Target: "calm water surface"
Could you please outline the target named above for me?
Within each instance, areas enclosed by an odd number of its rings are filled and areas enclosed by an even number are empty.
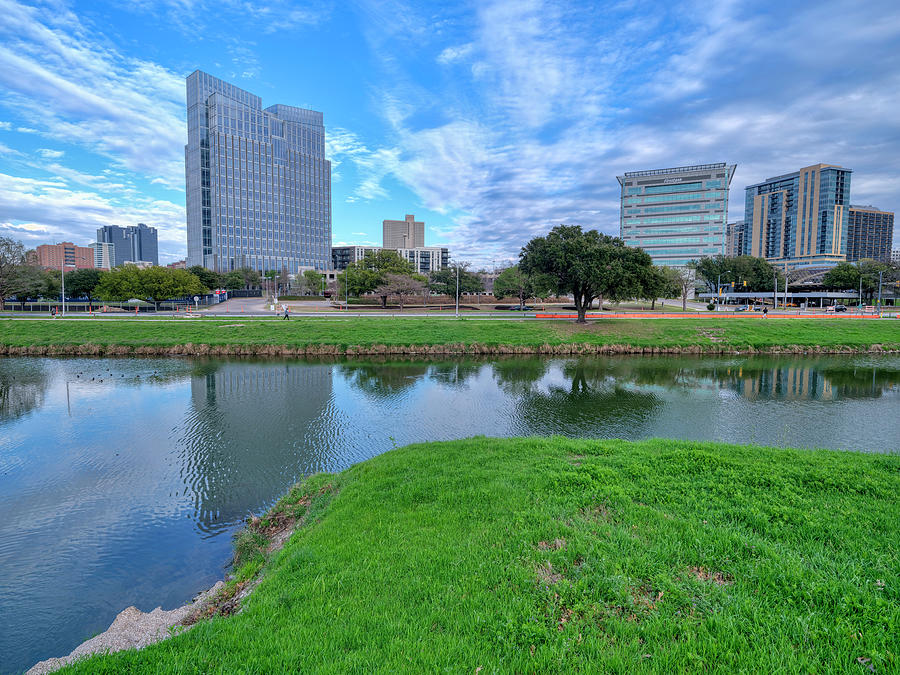
[[[496,436],[563,434],[568,436],[637,438],[662,437],[893,453],[900,448],[900,356],[835,358],[691,357],[330,362],[160,359],[0,359],[0,672],[16,672],[43,658],[65,655],[80,642],[107,627],[116,614],[131,603],[143,610],[180,605],[222,577],[231,552],[231,535],[248,513],[262,511],[301,477],[314,471],[338,471],[401,444],[482,434]]]

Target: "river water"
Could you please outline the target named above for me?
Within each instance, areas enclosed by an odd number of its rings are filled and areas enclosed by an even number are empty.
[[[133,604],[143,610],[180,605],[223,576],[231,553],[231,535],[249,513],[260,513],[297,480],[315,471],[337,471],[399,445],[472,436],[560,435],[631,439],[662,437],[871,452],[898,452],[900,443],[900,357],[733,357],[631,357],[546,359],[330,361],[0,358],[0,672],[17,672],[42,659],[66,654],[83,640],[106,629],[119,610]]]

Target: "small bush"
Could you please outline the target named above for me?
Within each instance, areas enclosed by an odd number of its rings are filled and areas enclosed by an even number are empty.
[[[714,303],[708,303],[706,307],[708,311],[714,311],[716,306]]]

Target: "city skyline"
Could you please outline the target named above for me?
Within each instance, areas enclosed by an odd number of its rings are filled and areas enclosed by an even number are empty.
[[[30,245],[60,241],[89,242],[99,226],[144,223],[158,228],[160,264],[186,257],[183,146],[187,137],[183,78],[197,68],[259,95],[268,103],[283,102],[324,112],[327,122],[325,155],[333,162],[333,244],[379,244],[382,221],[410,212],[426,223],[426,239],[478,264],[515,257],[524,241],[564,221],[618,235],[620,199],[616,176],[631,171],[706,163],[724,158],[737,164],[728,220],[743,218],[743,189],[770,177],[822,162],[853,168],[852,202],[896,212],[900,198],[899,122],[891,112],[900,104],[900,13],[892,3],[808,2],[772,8],[762,3],[681,4],[663,9],[650,2],[608,5],[504,2],[436,7],[414,3],[296,4],[278,1],[252,6],[226,0],[212,13],[204,0],[30,4],[0,0],[5,19],[0,34],[0,231]],[[828,44],[828,51],[811,53],[807,44]],[[802,32],[809,38],[801,45],[789,38]]]

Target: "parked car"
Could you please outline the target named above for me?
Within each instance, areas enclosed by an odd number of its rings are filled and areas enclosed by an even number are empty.
[[[513,305],[515,306],[511,306],[507,309],[510,311],[533,311],[533,308],[529,306],[521,305]]]
[[[751,310],[749,305],[741,305],[737,307],[734,311],[739,312],[747,311]]]
[[[841,304],[835,304],[834,307],[834,311],[837,312],[845,312],[847,311],[847,307],[845,305]]]
[[[757,312],[761,312],[767,307],[763,304],[757,304],[753,306],[753,311]]]

